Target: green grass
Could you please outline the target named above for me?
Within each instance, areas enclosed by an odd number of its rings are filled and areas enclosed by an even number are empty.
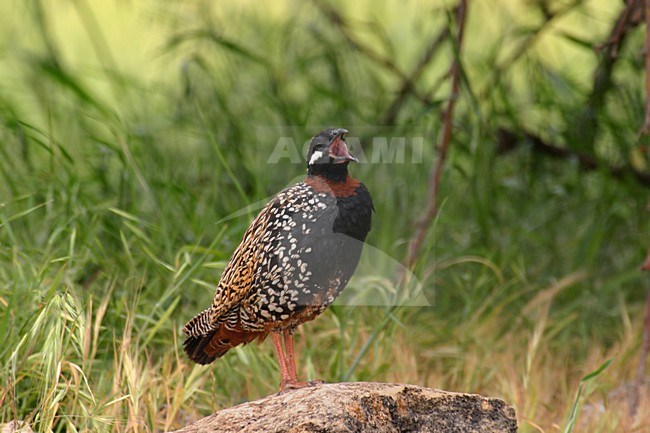
[[[323,125],[341,125],[360,135],[368,157],[374,132],[426,137],[422,164],[358,164],[351,169],[372,191],[377,215],[368,241],[373,247],[350,291],[355,294],[374,286],[391,291],[415,223],[424,207],[428,179],[435,157],[433,144],[449,89],[444,84],[426,104],[408,96],[393,126],[380,125],[400,83],[397,76],[355,49],[312,3],[288,0],[275,6],[216,6],[213,2],[65,3],[31,0],[0,5],[0,271],[0,421],[25,420],[38,432],[90,431],[95,432],[169,431],[224,407],[274,393],[280,376],[270,343],[237,348],[210,367],[193,366],[182,353],[181,325],[209,304],[220,274],[261,202],[305,173],[304,163],[266,164],[280,135],[302,143]],[[497,128],[521,124],[549,141],[591,153],[607,164],[648,164],[635,139],[643,118],[643,70],[636,57],[644,42],[641,29],[632,34],[616,73],[617,84],[598,113],[599,134],[595,143],[574,142],[571,129],[589,91],[597,56],[562,35],[578,22],[593,30],[578,36],[599,44],[619,11],[607,2],[591,1],[567,14],[518,60],[509,65],[508,58],[542,20],[538,10],[527,3],[472,4],[462,59],[466,76],[456,112],[453,142],[441,189],[440,213],[430,228],[414,273],[431,305],[407,307],[336,305],[297,333],[301,376],[329,380],[394,381],[501,397],[516,408],[521,431],[613,431],[628,422],[616,409],[597,419],[579,421],[579,409],[633,379],[641,337],[642,308],[647,284],[638,270],[647,248],[647,191],[631,178],[616,180],[603,171],[584,172],[572,161],[547,160],[525,146],[504,156],[495,154]],[[361,41],[389,56],[407,73],[416,65],[425,46],[448,21],[450,9],[425,2],[375,4],[369,1],[353,6],[337,6]],[[454,54],[446,42],[415,86],[424,94],[447,69]]]

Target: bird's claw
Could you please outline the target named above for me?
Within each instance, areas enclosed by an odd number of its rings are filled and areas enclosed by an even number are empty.
[[[319,380],[314,380],[306,382],[298,381],[283,381],[280,386],[280,392],[276,395],[280,395],[284,393],[289,391],[307,387],[313,387],[324,383],[324,380],[317,379]]]

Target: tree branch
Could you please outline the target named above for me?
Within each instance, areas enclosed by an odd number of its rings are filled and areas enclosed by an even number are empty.
[[[612,166],[600,161],[593,156],[589,154],[551,144],[546,142],[536,135],[526,131],[518,133],[502,128],[497,131],[497,152],[503,154],[513,150],[520,144],[525,142],[531,145],[534,150],[542,154],[552,157],[562,159],[572,159],[577,161],[582,169],[586,171],[591,171],[601,169],[608,171],[613,178],[622,179],[630,176],[643,186],[650,187],[650,173],[639,171],[630,166]]]
[[[591,93],[586,101],[584,109],[577,114],[569,127],[567,137],[573,146],[584,150],[591,150],[598,134],[599,126],[597,120],[596,113],[603,104],[606,96],[613,85],[613,72],[615,63],[619,58],[619,54],[625,41],[632,30],[644,21],[643,7],[644,0],[627,0],[626,6],[613,26],[605,43],[596,48],[596,52],[602,54],[594,75]]]
[[[645,110],[644,123],[639,132],[639,136],[646,135],[650,132],[650,0],[645,0],[645,20],[646,24],[645,45],[645,57],[646,83],[646,105]]]
[[[534,46],[544,33],[550,29],[552,23],[571,11],[583,2],[583,0],[575,0],[557,11],[550,11],[544,8],[544,2],[539,2],[542,6],[544,15],[546,19],[540,26],[529,34],[517,47],[511,54],[493,68],[480,93],[478,98],[483,98],[493,90],[499,77],[525,54],[530,48]]]
[[[631,29],[640,24],[643,19],[642,8],[643,4],[643,0],[627,0],[625,9],[621,13],[610,33],[610,35],[606,42],[597,48],[597,52],[605,51],[606,57],[613,58],[617,57],[625,38]]]
[[[425,212],[418,222],[415,232],[409,243],[409,247],[406,262],[406,267],[411,270],[418,259],[423,241],[430,225],[437,213],[437,200],[443,169],[452,138],[453,118],[454,109],[459,93],[461,76],[460,57],[467,12],[467,0],[460,0],[456,10],[456,23],[457,27],[456,46],[456,55],[451,67],[450,72],[452,83],[451,94],[446,109],[443,114],[443,129],[440,144],[438,148],[438,158],[429,181],[429,195]]]
[[[373,48],[359,40],[351,29],[351,27],[347,21],[338,11],[327,4],[323,1],[317,0],[313,0],[314,3],[329,20],[337,28],[348,43],[356,50],[375,63],[381,66],[395,75],[404,83],[409,83],[410,79],[395,63],[391,58],[377,51]],[[409,90],[418,100],[424,104],[429,104],[431,101],[429,97],[417,91],[412,82],[409,86]]]
[[[449,35],[449,28],[443,28],[425,51],[420,61],[413,71],[401,84],[395,98],[387,110],[383,120],[383,125],[391,125],[395,120],[399,112],[409,93],[413,93],[415,88],[415,84],[433,58],[440,46]],[[429,94],[433,93],[430,90]]]

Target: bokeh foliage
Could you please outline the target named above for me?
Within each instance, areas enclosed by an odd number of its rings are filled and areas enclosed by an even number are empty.
[[[522,431],[552,430],[566,422],[580,378],[614,356],[585,397],[598,399],[632,378],[641,334],[641,314],[646,285],[638,270],[647,246],[647,186],[633,175],[648,172],[645,142],[638,138],[644,111],[643,26],[633,27],[620,47],[605,94],[595,95],[595,75],[605,60],[602,48],[624,6],[623,2],[598,1],[470,2],[464,44],[458,49],[444,29],[455,30],[454,2],[337,2],[289,0],[262,5],[255,2],[163,1],[11,0],[0,5],[0,330],[6,343],[0,348],[0,415],[3,422],[26,420],[38,431],[166,431],[217,409],[274,392],[278,375],[270,344],[239,348],[210,368],[193,367],[182,354],[180,326],[209,303],[218,276],[260,203],[304,173],[304,162],[266,163],[279,137],[290,137],[300,145],[322,126],[335,125],[358,131],[363,152],[371,154],[374,134],[426,137],[422,163],[359,164],[351,169],[372,191],[377,211],[369,243],[385,254],[402,262],[415,222],[421,216],[450,85],[447,72],[454,58],[461,63],[463,80],[454,119],[453,141],[442,181],[439,214],[432,223],[414,271],[432,306],[392,308],[337,305],[299,334],[302,374],[311,378],[410,382],[440,388],[500,396],[517,408]],[[536,147],[534,137],[569,153],[552,159]],[[620,424],[618,413],[597,421],[603,432]],[[379,268],[374,276],[390,287],[392,277]],[[514,134],[514,147],[505,149],[503,130]],[[596,169],[585,170],[580,155],[597,161]]]

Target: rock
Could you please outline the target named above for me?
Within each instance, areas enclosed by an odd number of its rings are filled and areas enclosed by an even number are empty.
[[[514,409],[498,399],[469,394],[455,393],[402,384],[368,383],[353,383],[325,384],[290,391],[222,410],[181,429],[176,433],[248,432],[333,433],[344,432],[433,432],[456,433],[471,432],[512,433],[518,431]]]
[[[21,421],[12,421],[8,423],[0,424],[0,433],[34,433],[30,426],[26,423]]]

